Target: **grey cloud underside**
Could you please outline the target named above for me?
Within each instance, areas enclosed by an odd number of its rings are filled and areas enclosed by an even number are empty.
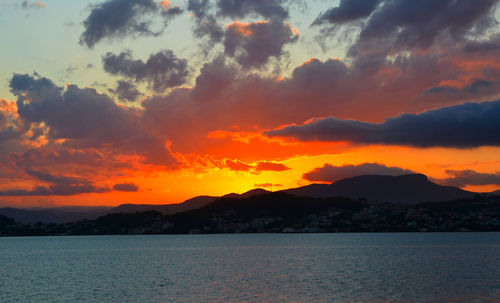
[[[473,49],[478,44],[468,39],[472,36],[476,39],[489,35],[488,31],[497,29],[498,25],[494,13],[498,0],[486,0],[482,1],[468,0],[457,1],[453,0],[417,0],[413,1],[401,0],[342,0],[337,7],[334,7],[319,15],[312,25],[318,25],[327,26],[320,31],[324,34],[336,34],[340,26],[352,25],[354,20],[361,30],[355,41],[349,48],[347,55],[354,59],[354,63],[368,68],[370,65],[374,69],[392,55],[407,51],[411,52],[424,49],[428,49],[438,44],[442,49],[465,48]],[[328,31],[328,28],[336,29]]]
[[[52,195],[65,196],[87,193],[102,193],[110,191],[110,188],[96,186],[87,180],[55,175],[45,172],[30,170],[26,170],[26,174],[44,182],[51,183],[53,184],[49,186],[37,186],[30,190],[21,189],[17,190],[8,190],[0,191],[0,196],[48,196]]]
[[[283,48],[286,44],[297,41],[298,36],[294,35],[289,25],[283,21],[289,16],[285,1],[275,0],[219,0],[214,3],[206,0],[189,0],[187,10],[193,14],[195,22],[194,35],[199,38],[207,38],[208,43],[204,45],[205,50],[210,49],[217,43],[223,43],[225,55],[232,57],[245,68],[261,67],[268,62],[269,58],[274,57],[278,58],[284,54]],[[217,20],[221,18],[241,19],[249,16],[263,18],[270,22],[264,23],[257,22],[248,24],[248,29],[251,35],[244,35],[236,30],[235,26],[222,27]]]
[[[207,37],[211,47],[216,43],[221,42],[224,34],[224,30],[222,26],[218,23],[212,11],[213,5],[209,0],[189,0],[187,6],[187,10],[193,14],[195,21],[195,25],[193,31],[194,35],[198,38],[202,38]]]
[[[405,114],[386,120],[382,123],[377,124],[353,120],[342,120],[331,117],[323,119],[315,119],[303,125],[293,125],[263,133],[271,137],[291,137],[303,141],[347,141],[370,144],[406,145],[420,147],[433,147],[437,146],[444,147],[469,148],[484,146],[500,146],[500,101],[492,102],[470,103],[428,111],[418,114]]]
[[[462,88],[458,88],[450,86],[439,86],[433,87],[425,91],[420,97],[422,99],[429,98],[433,98],[437,99],[442,102],[449,100],[455,101],[460,100],[469,99],[469,100],[483,97],[494,96],[500,94],[500,80],[490,80],[480,79],[482,80],[477,80],[472,83],[467,85]]]
[[[111,53],[107,53],[102,59],[105,71],[114,75],[120,75],[139,82],[147,81],[155,92],[161,92],[169,88],[181,85],[185,83],[189,74],[187,66],[187,60],[177,58],[171,50],[163,50],[149,56],[146,62],[133,59],[131,51],[122,52],[118,55]]]
[[[115,184],[113,187],[113,189],[117,191],[132,192],[137,192],[139,188],[138,187],[136,184],[130,183],[121,183],[119,184]]]
[[[341,0],[338,7],[332,8],[320,14],[313,23],[312,25],[318,25],[326,23],[340,24],[357,20],[361,18],[365,18],[369,16],[376,8],[381,1],[379,0]]]
[[[281,21],[273,21],[264,23],[252,23],[244,26],[249,31],[253,34],[247,35],[242,35],[238,29],[239,24],[228,25],[224,38],[224,53],[229,56],[235,58],[238,63],[245,68],[263,66],[272,57],[279,58],[284,52],[283,48],[287,44],[298,41],[298,36],[294,34],[289,25],[286,24]]]
[[[285,5],[285,1],[279,0],[218,0],[217,2],[218,14],[225,17],[229,17],[233,19],[243,18],[249,15],[259,16],[268,19],[278,19],[282,20],[287,18],[289,15],[288,10]]]
[[[40,181],[52,184],[48,186],[37,186],[30,190],[23,189],[5,190],[0,192],[0,196],[67,196],[88,193],[103,193],[112,191],[137,192],[138,190],[138,186],[132,183],[123,183],[115,184],[112,189],[105,186],[98,186],[85,179],[70,177],[59,175],[54,175],[50,173],[27,169],[26,174]]]
[[[47,140],[66,139],[64,146],[74,148],[97,148],[112,149],[119,153],[132,154],[136,153],[145,156],[147,162],[165,165],[174,165],[176,161],[165,147],[163,139],[155,136],[142,127],[140,115],[136,110],[117,105],[113,100],[106,95],[97,93],[94,89],[87,88],[82,89],[70,84],[66,89],[56,86],[51,80],[38,76],[33,76],[22,74],[16,74],[11,78],[10,85],[12,93],[17,96],[18,113],[21,120],[28,125],[35,125],[43,122],[48,129]]]
[[[481,173],[471,170],[447,170],[446,173],[451,177],[442,179],[434,179],[435,182],[445,185],[451,186],[462,187],[468,185],[500,185],[500,172],[492,173]]]
[[[477,22],[484,18],[488,18],[492,12],[492,9],[497,0],[474,1],[470,0],[459,1],[451,0],[436,1],[432,0],[409,1],[401,0],[395,1],[384,1],[378,10],[374,13],[360,33],[360,42],[367,41],[373,41],[390,36],[395,39],[393,47],[404,48],[408,48],[417,46],[424,47],[428,47],[439,37],[444,33],[456,39],[463,39],[466,33],[471,29],[478,24]]]
[[[80,43],[86,45],[91,48],[100,41],[105,38],[113,38],[129,36],[157,36],[161,34],[171,18],[182,13],[181,9],[177,7],[166,11],[154,0],[109,0],[93,6],[89,15],[83,23],[85,29],[80,38]],[[160,17],[161,21],[158,29],[153,29],[154,26],[153,21],[156,17]]]
[[[125,101],[135,101],[141,94],[137,89],[135,85],[131,82],[122,80],[118,80],[117,85],[115,89],[110,89],[110,92],[115,93],[118,98]]]
[[[363,175],[390,175],[394,176],[415,173],[409,170],[396,167],[389,167],[382,164],[374,163],[363,163],[365,164],[336,166],[325,163],[323,167],[318,167],[307,173],[303,174],[303,178],[310,181],[333,182],[343,179]]]

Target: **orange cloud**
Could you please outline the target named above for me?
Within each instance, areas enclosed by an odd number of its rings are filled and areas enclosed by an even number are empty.
[[[161,7],[165,10],[170,6],[171,2],[167,0],[162,0],[164,1],[160,1],[160,3]]]
[[[233,160],[226,159],[225,164],[225,166],[234,171],[248,171],[253,168],[252,167],[252,166],[242,162],[238,160],[233,161]]]
[[[262,171],[278,171],[276,172],[289,170],[292,169],[280,163],[273,162],[269,162],[265,161],[267,162],[261,162],[257,163],[257,165],[255,169],[259,172]]]

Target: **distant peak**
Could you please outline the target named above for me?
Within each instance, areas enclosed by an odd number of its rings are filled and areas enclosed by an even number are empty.
[[[429,181],[427,176],[423,174],[408,174],[406,175],[396,176],[402,178],[415,180],[422,181]]]
[[[415,173],[416,174],[396,175],[398,176],[386,175],[361,175],[342,179],[332,183],[333,184],[337,183],[338,182],[346,182],[350,180],[398,180],[396,179],[415,182],[423,182],[423,181],[427,182],[429,181],[427,176],[423,174],[419,174]]]
[[[265,194],[269,193],[271,192],[261,188],[256,188],[248,191],[240,195],[240,197],[245,198],[251,197],[253,196]]]

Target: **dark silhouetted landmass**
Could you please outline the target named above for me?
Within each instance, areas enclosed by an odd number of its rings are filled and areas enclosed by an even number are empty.
[[[44,224],[26,225],[10,221],[0,226],[0,235],[5,236],[70,235],[142,234],[232,233],[332,232],[444,232],[467,231],[500,231],[500,196],[477,196],[473,199],[464,199],[442,202],[428,202],[415,204],[393,203],[373,203],[362,200],[335,197],[325,198],[299,197],[282,192],[277,192],[252,196],[248,198],[220,198],[199,209],[168,215],[153,211],[137,213],[125,213],[109,214],[94,220],[84,220],[72,223],[60,224]]]
[[[177,204],[159,205],[137,204],[123,204],[108,211],[108,213],[132,213],[139,212],[154,211],[159,212],[165,214],[173,214],[200,208],[212,202],[219,197],[207,196],[199,196],[187,200],[181,203]]]
[[[107,214],[122,213],[133,213],[153,211],[159,212],[166,215],[172,215],[178,213],[197,209],[203,207],[219,198],[214,196],[197,196],[181,203],[160,205],[154,204],[123,204],[116,207],[67,207],[39,208],[25,209],[8,207],[0,208],[0,215],[15,219],[18,222],[25,224],[48,223],[67,223],[87,219],[92,220]],[[254,189],[240,195],[235,193],[228,194],[223,197],[231,198],[245,198],[257,195],[269,193],[270,192],[263,189]]]
[[[43,224],[52,223],[65,224],[78,221],[85,222],[93,222],[97,218],[112,214],[133,215],[139,213],[158,213],[162,216],[168,216],[169,220],[175,227],[169,233],[184,233],[196,231],[198,227],[193,227],[194,222],[200,223],[204,231],[216,232],[247,231],[244,227],[229,227],[224,221],[224,228],[216,228],[210,225],[215,220],[223,220],[226,216],[216,217],[227,211],[235,211],[239,223],[252,225],[254,218],[280,218],[284,220],[273,232],[279,232],[282,225],[292,226],[299,216],[319,213],[338,205],[343,205],[341,209],[346,209],[356,207],[364,203],[368,205],[382,205],[389,202],[393,209],[402,204],[412,204],[426,202],[434,202],[443,204],[447,201],[457,201],[461,200],[474,201],[488,197],[495,197],[496,192],[485,194],[472,193],[455,187],[442,186],[429,181],[426,176],[417,174],[410,174],[401,176],[366,175],[344,179],[330,184],[313,184],[306,186],[273,193],[263,189],[254,189],[242,194],[231,193],[221,197],[205,196],[199,196],[178,204],[160,205],[136,204],[125,204],[112,208],[72,207],[44,209],[22,209],[6,208],[0,209],[0,214],[13,219],[22,224],[32,225],[39,222]],[[81,227],[91,233],[115,233],[116,229],[95,230]],[[68,230],[60,229],[61,233],[68,233]],[[129,231],[131,226],[126,226],[124,230]],[[252,231],[263,231],[257,228]],[[162,229],[154,229],[156,233]]]
[[[164,205],[132,204],[123,204],[116,207],[64,207],[29,209],[9,208],[11,207],[0,208],[0,215],[15,219],[18,222],[25,224],[46,223],[66,223],[73,222],[85,219],[92,220],[107,214],[118,213],[131,213],[151,211],[156,211],[165,214],[174,214],[180,212],[196,209],[204,206],[214,201],[218,197],[202,196],[198,196],[181,203]]]
[[[16,224],[15,220],[12,219],[2,215],[0,215],[0,229],[4,229],[10,226],[12,226]]]
[[[429,181],[425,175],[417,174],[410,174],[399,176],[366,175],[343,179],[331,184],[313,184],[299,188],[284,190],[284,192],[298,196],[319,197],[348,197],[354,199],[362,198],[369,201],[388,202],[412,203],[434,201],[447,201],[459,199],[468,199],[473,197],[475,193],[469,192],[456,187],[442,186]]]
[[[28,209],[13,208],[7,207],[0,209],[0,214],[14,219],[18,222],[26,224],[34,224],[39,222],[44,223],[64,223],[73,222],[84,219],[95,219],[106,214],[112,207],[64,207]]]
[[[495,191],[491,192],[488,194],[493,195],[500,196],[500,190]]]

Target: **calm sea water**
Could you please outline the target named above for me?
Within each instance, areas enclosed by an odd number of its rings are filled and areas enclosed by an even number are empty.
[[[0,238],[0,302],[264,302],[500,302],[500,233],[403,233],[393,234],[285,234],[145,236],[45,237],[23,238]]]

